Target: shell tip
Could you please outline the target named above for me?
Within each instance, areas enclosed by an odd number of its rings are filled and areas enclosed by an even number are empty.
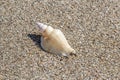
[[[37,25],[41,33],[44,32],[47,27],[47,25],[45,25],[42,23],[36,22]]]

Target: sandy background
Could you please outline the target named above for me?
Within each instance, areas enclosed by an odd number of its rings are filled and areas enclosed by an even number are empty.
[[[120,80],[120,0],[0,0],[0,80]],[[63,31],[67,39],[70,44],[76,51],[77,56],[69,56],[69,59],[62,58],[56,55],[50,54],[44,51],[39,47],[40,39],[40,34],[38,28],[36,28],[36,22],[41,22],[59,29]]]

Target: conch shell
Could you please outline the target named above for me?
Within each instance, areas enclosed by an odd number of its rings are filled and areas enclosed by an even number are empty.
[[[37,23],[37,24],[42,35],[41,40],[41,47],[46,51],[51,53],[58,54],[64,56],[66,56],[66,58],[69,54],[73,53],[74,55],[75,51],[68,43],[64,35],[59,29],[55,29],[50,26],[48,26],[42,23]]]

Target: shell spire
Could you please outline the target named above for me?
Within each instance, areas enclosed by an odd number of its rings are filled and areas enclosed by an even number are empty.
[[[41,33],[43,33],[46,29],[47,27],[48,26],[42,23],[37,22],[37,25]]]

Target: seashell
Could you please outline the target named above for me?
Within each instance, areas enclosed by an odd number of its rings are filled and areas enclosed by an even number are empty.
[[[37,23],[38,26],[41,34],[42,34],[41,41],[41,47],[46,51],[51,53],[58,54],[63,56],[67,56],[66,57],[70,54],[73,53],[74,55],[75,51],[68,43],[64,35],[61,31],[62,30],[52,28],[51,26],[48,26],[42,23]]]

